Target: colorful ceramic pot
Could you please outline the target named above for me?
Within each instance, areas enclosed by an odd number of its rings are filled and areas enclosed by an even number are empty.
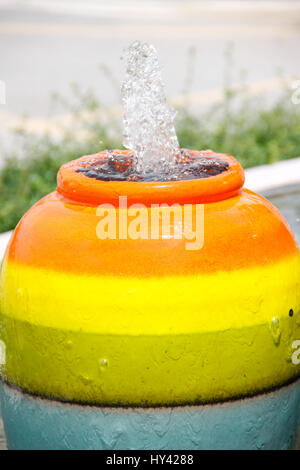
[[[297,342],[300,338],[300,257],[298,248],[287,223],[275,207],[261,196],[243,188],[244,176],[242,168],[233,157],[209,152],[189,152],[193,157],[221,163],[221,172],[206,171],[206,177],[165,182],[105,181],[97,179],[97,165],[110,158],[107,151],[65,164],[59,172],[57,190],[41,200],[24,216],[15,231],[6,253],[1,272],[0,337],[2,348],[2,366],[1,407],[8,443],[10,449],[77,449],[169,449],[296,448],[300,441],[300,366],[297,362]],[[177,211],[186,208],[200,217],[197,229],[204,231],[195,244],[183,235],[184,225],[168,207],[152,208],[153,204],[176,204]],[[170,232],[164,233],[160,225],[164,219],[170,221]],[[133,215],[139,206],[139,224]],[[121,158],[129,153],[115,151]],[[115,220],[115,230],[107,225]],[[128,232],[140,224],[140,230]],[[103,234],[105,214],[107,224]]]

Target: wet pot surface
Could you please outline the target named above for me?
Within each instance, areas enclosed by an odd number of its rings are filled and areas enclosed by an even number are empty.
[[[214,174],[208,177],[166,182],[110,181],[94,177],[95,163],[105,155],[86,157],[62,167],[58,177],[58,190],[44,198],[26,214],[17,228],[8,249],[1,272],[0,338],[2,347],[2,374],[5,380],[1,390],[2,411],[10,448],[155,448],[162,445],[166,448],[295,448],[298,444],[300,399],[299,384],[300,369],[293,359],[294,342],[300,339],[300,257],[296,242],[285,220],[273,205],[257,194],[243,188],[243,171],[232,157],[209,153],[202,158],[214,158]],[[191,216],[199,216],[199,226],[203,234],[189,250],[191,240],[177,235],[183,230],[182,220],[171,218],[170,231],[166,237],[159,225],[169,209],[163,206],[161,216],[151,219],[152,202],[162,204],[166,200],[169,205],[176,203],[182,212],[187,204],[191,209]],[[108,204],[108,214],[117,221],[117,233],[134,204],[142,204],[141,218],[148,235],[138,237],[102,236],[99,205]],[[150,238],[153,220],[158,238]],[[126,207],[119,204],[120,196],[126,199]]]

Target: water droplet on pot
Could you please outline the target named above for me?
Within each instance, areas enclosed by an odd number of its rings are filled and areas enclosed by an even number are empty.
[[[99,371],[102,373],[106,371],[108,367],[108,360],[105,358],[101,359],[98,362],[99,367]]]
[[[275,316],[272,320],[270,327],[272,338],[275,345],[278,346],[280,343],[281,335],[281,331],[280,322],[278,318],[276,317]]]

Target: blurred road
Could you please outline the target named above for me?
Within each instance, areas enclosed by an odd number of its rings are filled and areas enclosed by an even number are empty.
[[[276,76],[280,67],[288,77],[299,77],[300,1],[224,1],[130,0],[28,0],[10,1],[0,0],[0,79],[6,83],[6,105],[0,105],[0,131],[16,124],[19,116],[25,112],[32,116],[32,128],[38,132],[55,112],[50,105],[50,92],[57,91],[68,97],[70,82],[76,82],[86,89],[89,85],[96,91],[103,104],[110,106],[119,102],[119,86],[123,76],[123,65],[120,60],[123,48],[136,39],[152,42],[159,51],[168,96],[180,102],[184,89],[189,89],[194,106],[200,110],[205,103],[213,101],[219,96],[224,74],[224,51],[229,41],[234,43],[234,67],[232,71],[232,80],[238,83],[241,69],[247,70],[249,82],[255,92],[266,89],[276,90],[280,85]],[[196,47],[196,54],[192,62],[188,63],[188,51],[190,47]],[[101,63],[105,65],[105,72],[100,70]]]

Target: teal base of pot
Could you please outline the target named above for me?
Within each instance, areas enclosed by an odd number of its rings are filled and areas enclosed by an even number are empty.
[[[0,394],[2,415],[9,449],[59,450],[74,449],[127,450],[125,449],[182,450],[213,449],[297,449],[300,444],[300,380],[278,390],[251,398],[212,405],[146,408],[94,407],[62,403],[32,396],[21,392],[0,382]]]

